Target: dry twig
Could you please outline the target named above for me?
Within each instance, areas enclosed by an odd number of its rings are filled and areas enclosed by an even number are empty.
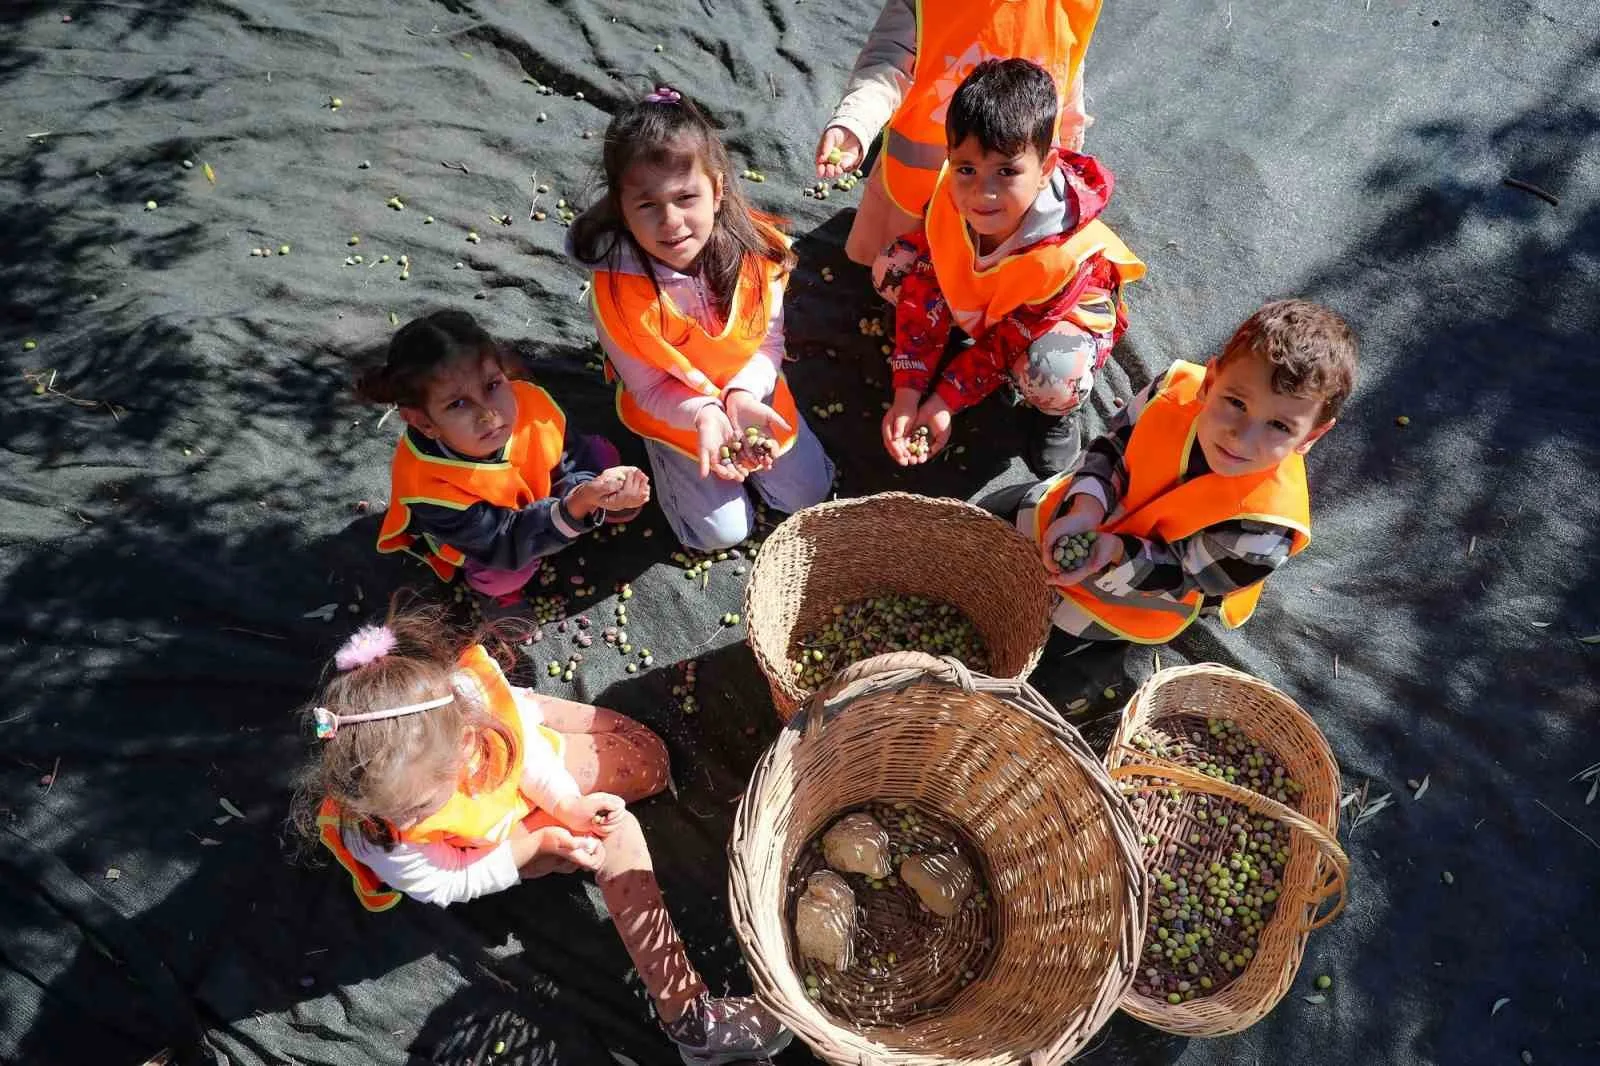
[[[105,400],[81,398],[54,387],[57,373],[53,370],[42,371],[24,371],[22,376],[34,389],[36,393],[42,395],[47,394],[57,396],[77,406],[89,409],[104,407],[118,423],[126,409],[114,403]]]

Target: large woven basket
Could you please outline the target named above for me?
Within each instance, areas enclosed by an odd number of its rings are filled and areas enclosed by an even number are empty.
[[[938,1066],[945,1064],[1052,1066],[1064,1062],[1098,1030],[1116,1008],[1133,980],[1143,939],[1147,888],[1132,813],[1080,735],[1025,683],[973,675],[954,659],[898,652],[847,667],[789,723],[757,765],[737,812],[730,848],[730,898],[733,920],[759,999],[822,1058],[836,1066]],[[807,842],[844,811],[872,801],[911,801],[957,827],[976,851],[994,909],[994,939],[983,974],[951,995],[948,982],[928,974],[890,972],[907,1002],[932,994],[940,1008],[904,1024],[856,1029],[841,1024],[808,997],[792,951],[787,896],[790,873]],[[909,937],[902,956],[918,951]]]
[[[1334,919],[1343,908],[1349,863],[1336,839],[1339,811],[1339,770],[1327,742],[1310,716],[1285,694],[1260,679],[1219,665],[1203,664],[1159,670],[1130,698],[1105,760],[1112,776],[1134,789],[1181,787],[1177,816],[1162,814],[1154,804],[1135,814],[1142,834],[1154,834],[1162,845],[1183,838],[1199,826],[1193,816],[1195,795],[1222,797],[1294,829],[1276,909],[1259,935],[1254,957],[1239,976],[1212,994],[1174,1005],[1130,989],[1121,1007],[1141,1021],[1166,1031],[1189,1036],[1217,1036],[1244,1030],[1268,1014],[1291,987],[1311,931]],[[1294,809],[1252,790],[1153,757],[1131,745],[1132,738],[1148,726],[1169,727],[1179,718],[1230,718],[1255,742],[1276,755],[1288,774],[1303,786]]]
[[[829,622],[834,607],[885,594],[916,595],[951,603],[972,620],[988,651],[987,674],[1020,681],[1034,668],[1048,636],[1050,602],[1045,572],[1037,548],[1012,527],[979,508],[954,499],[936,499],[905,493],[887,493],[825,503],[797,512],[782,523],[761,546],[744,594],[749,643],[767,680],[778,714],[786,720],[813,692],[795,679],[795,643]]]

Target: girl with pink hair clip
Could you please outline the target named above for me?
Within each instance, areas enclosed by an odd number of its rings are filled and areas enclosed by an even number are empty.
[[[654,795],[667,785],[670,773],[665,745],[650,729],[616,712],[536,693],[510,684],[490,651],[475,640],[454,640],[440,610],[410,607],[355,633],[336,654],[331,675],[310,714],[321,754],[297,797],[294,824],[328,849],[349,873],[359,901],[370,911],[388,910],[406,896],[443,906],[458,903],[547,874],[582,871],[594,874],[615,927],[655,1005],[661,1025],[689,1066],[707,1066],[762,1058],[785,1047],[791,1035],[750,997],[713,997],[689,960],[664,903],[640,825],[626,805]]]

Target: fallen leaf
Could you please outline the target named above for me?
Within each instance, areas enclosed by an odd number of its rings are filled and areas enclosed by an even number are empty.
[[[201,846],[216,846],[220,845],[221,841],[208,837],[198,837],[198,841]]]
[[[1315,1005],[1320,1005],[1326,1001],[1326,996],[1321,994],[1315,994],[1303,997],[1306,1002]]]
[[[208,182],[214,185],[216,181],[215,171],[207,161],[202,167],[203,172]]]
[[[1542,629],[1548,628],[1553,623],[1549,621],[1533,621],[1529,624],[1535,628]]]
[[[1585,801],[1586,806],[1592,804],[1600,790],[1600,777],[1596,777],[1591,785],[1591,787],[1587,794]]]
[[[219,802],[220,806],[232,816],[241,820],[247,820],[243,812],[225,797],[220,797]]]
[[[112,867],[106,870],[104,876],[106,880],[111,881],[119,880],[121,876],[120,868]]]
[[[212,818],[214,825],[220,826],[226,824],[232,820],[232,816],[226,814]]]
[[[1510,998],[1502,997],[1495,1001],[1491,1009],[1491,1018],[1500,1011],[1500,1010],[1511,1002]]]
[[[637,1062],[626,1055],[617,1051],[608,1049],[614,1060],[622,1066],[638,1066]]]
[[[326,622],[331,621],[338,608],[338,603],[330,603],[309,611],[302,615],[303,618],[314,618]]]
[[[1600,644],[1600,633],[1590,635],[1578,638],[1580,643],[1588,645],[1593,645]]]
[[[398,326],[399,320],[397,313],[390,311],[388,317],[389,321],[392,326]]]
[[[1414,801],[1419,801],[1428,790],[1430,779],[1429,775],[1425,775],[1418,786],[1413,796]]]
[[[1073,712],[1080,711],[1088,707],[1089,701],[1085,698],[1078,698],[1068,705],[1067,709]]]

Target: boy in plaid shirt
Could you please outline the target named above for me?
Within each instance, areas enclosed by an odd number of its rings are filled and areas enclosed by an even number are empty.
[[[1207,367],[1178,361],[1115,416],[1107,432],[1090,444],[1076,468],[1033,486],[1018,513],[1018,528],[1038,542],[1060,600],[1052,619],[1063,630],[1086,641],[1120,639],[1153,644],[1169,641],[1201,615],[1215,615],[1232,629],[1252,614],[1267,576],[1310,541],[1309,496],[1302,456],[1330,429],[1356,381],[1357,345],[1351,329],[1332,311],[1300,299],[1270,303],[1251,316]],[[1097,531],[1088,556],[1065,573],[1054,559],[1054,546],[1063,536]]]

